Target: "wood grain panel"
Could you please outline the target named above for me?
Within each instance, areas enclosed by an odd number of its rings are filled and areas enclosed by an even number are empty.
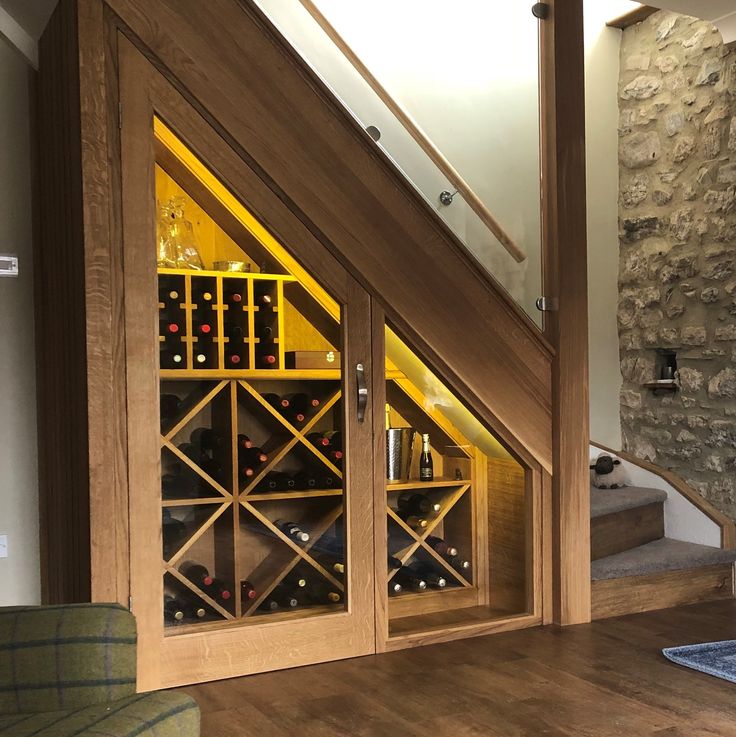
[[[616,554],[664,537],[664,514],[662,502],[656,502],[645,506],[597,517],[591,520],[591,561],[610,555]]]
[[[84,227],[82,207],[82,178],[79,163],[81,130],[77,46],[77,15],[72,3],[64,3],[55,10],[40,44],[39,103],[39,200],[42,204],[35,258],[36,357],[38,402],[40,535],[42,570],[42,602],[63,603],[88,600],[90,596],[89,465],[87,406],[87,385]]]
[[[527,556],[531,548],[528,543],[528,512],[525,471],[515,460],[490,458],[487,463],[488,481],[489,568],[490,576],[490,603],[492,607],[516,613],[526,611],[527,605]]]
[[[653,575],[594,581],[592,587],[592,618],[597,619],[678,606],[713,600],[734,598],[733,565],[727,564],[686,570],[667,572]]]
[[[546,196],[543,209],[544,259],[544,291],[556,307],[545,315],[545,334],[557,350],[552,370],[553,424],[553,458],[554,580],[555,623],[574,624],[588,621],[590,616],[589,539],[589,489],[588,448],[589,436],[586,223],[584,77],[582,0],[557,0],[550,3],[550,17],[541,23],[542,55],[542,107],[545,112],[543,130],[543,182]]]
[[[140,0],[109,0],[110,5],[172,79],[232,146],[386,310],[387,317],[457,390],[498,430],[512,447],[524,446],[546,469],[551,469],[550,400],[550,351],[533,324],[470,257],[425,201],[416,194],[387,159],[268,24],[253,4],[222,0],[204,4],[192,0],[151,3]],[[483,340],[467,341],[466,334],[483,336]],[[458,332],[452,325],[461,320],[466,328]],[[233,88],[244,91],[244,95],[232,95]]]

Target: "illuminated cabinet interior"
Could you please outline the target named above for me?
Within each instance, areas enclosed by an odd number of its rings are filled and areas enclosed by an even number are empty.
[[[155,118],[156,265],[158,296],[157,342],[160,431],[157,485],[144,493],[154,495],[160,518],[160,553],[151,542],[145,561],[161,560],[159,575],[139,584],[163,651],[193,637],[205,644],[226,632],[243,644],[254,638],[274,647],[306,625],[326,639],[316,660],[362,653],[330,652],[329,639],[337,626],[363,628],[374,649],[386,650],[420,644],[428,637],[444,639],[538,621],[540,603],[534,584],[540,541],[534,522],[539,510],[531,474],[457,398],[391,328],[385,328],[385,382],[370,400],[375,442],[358,447],[353,438],[357,410],[344,399],[356,377],[342,359],[352,307],[339,304],[297,261],[298,243],[289,250],[210,171],[168,127]],[[232,666],[233,674],[289,665],[289,658],[258,665],[246,658]],[[383,524],[348,523],[347,510],[379,519],[371,508],[386,510]],[[372,497],[357,480],[362,472],[375,478]],[[347,624],[340,617],[353,616],[368,608],[367,622]],[[202,680],[181,670],[175,682]],[[217,222],[224,212],[227,230]]]

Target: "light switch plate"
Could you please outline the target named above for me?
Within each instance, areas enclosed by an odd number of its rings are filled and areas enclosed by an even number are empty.
[[[8,537],[5,533],[0,536],[0,558],[8,558]]]
[[[19,268],[18,257],[13,254],[0,254],[0,277],[17,277],[19,273]]]

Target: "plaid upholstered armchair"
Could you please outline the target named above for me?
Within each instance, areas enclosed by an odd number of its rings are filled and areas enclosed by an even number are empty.
[[[67,606],[0,608],[0,734],[4,737],[100,737],[199,737],[199,708],[192,699],[180,693],[164,691],[136,694],[136,631],[134,616],[121,606],[114,604],[83,604]]]

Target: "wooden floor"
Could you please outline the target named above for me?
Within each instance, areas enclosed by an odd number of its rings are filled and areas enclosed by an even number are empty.
[[[587,737],[695,737],[736,735],[736,685],[673,665],[661,656],[661,647],[711,640],[736,639],[736,601],[727,601],[628,616],[560,630],[552,628],[516,632],[208,684],[184,689],[199,701],[203,714],[202,737],[405,737],[481,737],[567,737],[573,735]]]

